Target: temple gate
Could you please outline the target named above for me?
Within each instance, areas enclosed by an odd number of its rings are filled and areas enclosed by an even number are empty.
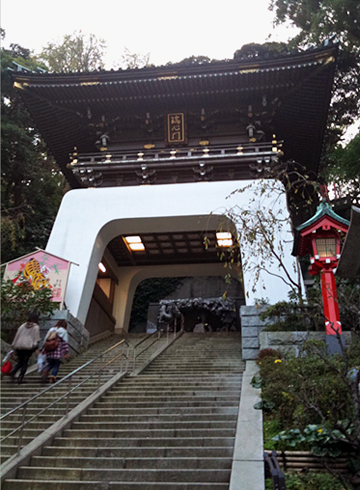
[[[245,206],[250,197],[248,192],[231,194],[257,179],[268,178],[281,162],[298,163],[306,173],[316,175],[320,157],[335,66],[336,48],[328,45],[300,53],[270,56],[264,60],[257,57],[191,65],[181,64],[140,69],[67,74],[33,73],[25,70],[14,75],[14,84],[19,90],[35,123],[72,188],[63,199],[46,250],[76,264],[71,270],[65,302],[69,311],[85,325],[91,317],[91,336],[99,334],[94,325],[100,323],[107,329],[128,330],[133,294],[138,284],[147,277],[225,276],[224,265],[219,258],[219,245],[216,232],[228,232],[230,240],[237,241],[237,227],[223,213],[232,206]],[[272,276],[264,272],[262,290],[252,291],[253,279],[245,270],[242,284],[244,302],[251,305],[263,295],[272,303],[287,298],[287,289],[274,267]],[[291,271],[292,236],[290,226],[277,237],[278,242],[288,243],[287,263]],[[286,209],[286,195],[273,211]],[[244,250],[239,243],[243,259],[251,255],[251,250]],[[301,213],[292,220],[303,222],[305,216]],[[238,278],[239,270],[234,266],[230,273]],[[99,262],[105,266],[99,272]]]

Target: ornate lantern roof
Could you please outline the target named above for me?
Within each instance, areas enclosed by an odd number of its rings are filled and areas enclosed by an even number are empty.
[[[346,233],[350,224],[349,221],[336,214],[332,209],[329,203],[324,198],[317,208],[315,215],[301,225],[296,228],[295,233],[294,245],[292,255],[301,257],[312,254],[312,241],[315,233],[333,230],[335,235],[342,233]]]

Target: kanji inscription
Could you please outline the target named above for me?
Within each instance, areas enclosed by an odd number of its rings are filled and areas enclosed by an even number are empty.
[[[185,126],[185,117],[184,113],[174,113],[167,115],[167,143],[175,144],[178,143],[186,143]]]

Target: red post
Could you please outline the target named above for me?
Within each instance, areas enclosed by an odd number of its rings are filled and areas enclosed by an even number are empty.
[[[320,272],[323,303],[324,312],[325,318],[325,326],[327,335],[331,335],[342,334],[342,329],[340,319],[339,309],[338,302],[335,279],[332,267],[329,269],[322,269]]]

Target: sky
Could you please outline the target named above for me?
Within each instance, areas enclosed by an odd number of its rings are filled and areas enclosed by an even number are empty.
[[[267,9],[271,0],[219,0],[215,2],[200,0],[102,0],[64,0],[55,3],[50,0],[1,0],[1,27],[5,29],[6,35],[3,45],[6,49],[11,43],[19,44],[37,54],[49,42],[61,43],[64,35],[81,31],[85,34],[94,34],[97,38],[106,40],[107,48],[105,60],[105,69],[119,68],[125,48],[134,53],[143,55],[150,54],[150,63],[159,66],[171,61],[176,62],[193,55],[197,56],[202,55],[218,60],[232,58],[235,51],[250,42],[261,43],[268,41],[287,41],[298,32],[292,27],[283,25],[274,28],[273,24],[274,14]],[[360,124],[358,120],[346,133],[345,142],[349,141],[359,130]]]
[[[105,40],[108,46],[105,62],[107,69],[118,66],[125,47],[132,53],[145,54],[150,53],[150,62],[156,65],[164,64],[169,61],[176,62],[193,55],[203,55],[215,59],[232,58],[235,51],[250,42],[262,43],[266,41],[270,33],[272,41],[286,41],[294,35],[294,30],[283,26],[275,29],[272,24],[273,14],[268,9],[269,0],[224,0],[215,2],[200,0],[109,0],[105,1],[93,0],[64,0],[55,3],[48,0],[2,0],[1,9],[1,26],[7,33],[2,45],[7,48],[12,42],[39,53],[48,42],[61,42],[64,35],[80,30],[85,34],[92,34]]]

